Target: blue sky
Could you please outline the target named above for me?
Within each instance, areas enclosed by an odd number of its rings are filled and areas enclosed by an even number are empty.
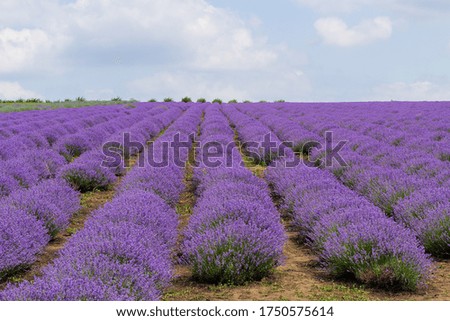
[[[142,100],[169,97],[179,100],[182,96],[229,99],[310,101],[423,100],[450,100],[450,2],[443,0],[292,0],[267,1],[255,0],[84,0],[73,1],[62,0],[1,0],[0,5],[0,99],[30,98],[61,99],[81,96],[91,99],[109,99],[117,96]]]

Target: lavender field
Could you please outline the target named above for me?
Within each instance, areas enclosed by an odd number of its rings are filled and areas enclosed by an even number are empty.
[[[450,102],[298,103],[234,103],[152,102],[131,104],[0,113],[0,300],[113,300],[412,300],[450,300]]]

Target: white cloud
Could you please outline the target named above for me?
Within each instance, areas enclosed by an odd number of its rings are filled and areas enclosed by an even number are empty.
[[[350,27],[341,19],[335,17],[319,18],[315,23],[314,26],[319,35],[322,37],[325,44],[334,45],[345,47],[366,44],[379,40],[386,39],[390,37],[392,33],[392,21],[387,17],[377,17],[373,19],[363,21],[357,25]]]
[[[231,11],[215,7],[203,0],[130,0],[126,1],[114,0],[80,0],[64,4],[54,0],[48,1],[34,1],[30,4],[25,0],[9,1],[0,2],[0,20],[12,29],[5,29],[0,39],[0,54],[7,57],[13,64],[4,61],[0,68],[0,72],[24,70],[32,64],[38,54],[44,52],[54,52],[57,44],[59,49],[67,47],[70,42],[70,59],[85,63],[87,61],[103,61],[106,54],[119,48],[126,48],[130,51],[148,52],[147,64],[151,65],[154,48],[177,54],[177,63],[181,63],[186,67],[205,70],[247,70],[263,68],[273,63],[278,58],[278,53],[268,45],[265,39],[254,35],[251,31],[257,23],[254,19],[248,22],[244,21]],[[11,40],[22,39],[17,43]]]
[[[189,67],[194,68],[213,70],[218,69],[254,69],[266,66],[273,62],[277,56],[276,52],[268,46],[264,39],[258,39],[252,34],[251,27],[231,12],[211,6],[204,0],[157,0],[153,1],[135,0],[124,1],[112,0],[97,1],[91,0],[79,0],[65,8],[65,13],[71,23],[70,31],[89,46],[113,48],[119,44],[127,45],[136,50],[145,50],[146,46],[155,44],[183,53]]]
[[[5,0],[0,2],[0,28],[8,26],[8,33],[14,33],[0,48],[0,57],[8,57],[0,63],[0,73],[10,73],[10,77],[29,75],[61,69],[62,76],[69,75],[77,82],[77,86],[70,86],[71,81],[62,81],[59,88],[65,96],[78,95],[106,97],[114,93],[107,88],[113,88],[116,95],[140,98],[156,97],[210,94],[216,96],[255,99],[262,94],[274,92],[275,88],[281,93],[277,97],[282,98],[287,88],[295,88],[292,94],[301,97],[308,89],[294,87],[298,79],[305,88],[309,88],[306,75],[296,76],[294,70],[302,69],[306,61],[302,55],[290,53],[284,48],[269,44],[266,38],[257,35],[254,31],[262,23],[256,18],[245,20],[233,11],[212,6],[207,0],[84,0],[70,1],[52,0],[47,1]],[[128,91],[119,89],[129,83],[131,79],[142,79],[131,83]],[[19,34],[24,39],[15,44],[12,39],[20,39]]]
[[[32,91],[25,89],[17,82],[10,82],[0,81],[0,99],[7,100],[15,100],[21,98],[25,99],[32,98],[42,98],[42,96]]]
[[[380,100],[414,100],[423,101],[450,100],[450,84],[436,84],[429,81],[418,81],[413,83],[398,82],[386,84],[383,84],[373,89],[373,99]]]
[[[38,29],[30,29],[14,30],[9,28],[0,29],[0,73],[3,73],[19,71],[34,66],[39,58],[51,52],[51,51],[54,46],[52,40],[45,31]]]

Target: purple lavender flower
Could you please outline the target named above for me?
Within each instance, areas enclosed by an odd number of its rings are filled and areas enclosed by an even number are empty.
[[[78,193],[72,190],[65,182],[56,180],[46,181],[27,190],[19,190],[11,194],[5,201],[11,207],[18,208],[35,217],[46,226],[49,235],[54,238],[58,232],[68,227],[70,219],[75,212],[80,209]]]
[[[44,247],[48,243],[49,239],[47,232],[42,223],[38,221],[35,217],[29,215],[24,211],[7,206],[4,204],[0,204],[0,280],[26,267],[35,261],[37,255]]]
[[[18,181],[13,177],[9,174],[2,170],[0,170],[0,199],[5,196],[7,196],[12,193],[12,192],[21,188]]]
[[[450,257],[450,200],[449,202],[436,206],[435,208],[428,210],[424,213],[424,218],[415,222],[413,229],[428,253],[438,257]]]
[[[21,187],[27,188],[37,184],[39,180],[39,173],[37,169],[32,166],[25,158],[20,157],[16,157],[8,160],[1,163],[1,171],[7,173],[15,179]]]
[[[59,177],[67,181],[74,189],[78,190],[82,193],[95,190],[106,190],[116,181],[116,177],[108,168],[102,167],[98,160],[85,157],[78,159],[72,163],[61,168],[59,173]]]
[[[198,233],[193,235],[185,241],[183,250],[192,268],[193,276],[203,282],[233,284],[242,284],[248,281],[259,280],[272,272],[273,268],[282,262],[282,249],[285,239],[282,228],[274,229],[263,229],[238,219],[219,224],[216,228],[208,229],[202,233]]]
[[[92,146],[88,138],[84,135],[68,135],[70,136],[65,136],[59,140],[54,148],[69,161],[75,157],[79,156],[92,148]]]
[[[341,276],[352,274],[357,279],[367,283],[382,286],[396,287],[406,290],[413,290],[424,285],[431,270],[431,263],[411,231],[401,227],[392,220],[386,218],[379,212],[372,213],[366,210],[358,211],[344,209],[324,217],[315,225],[311,239],[315,239],[315,248],[319,250],[321,259],[332,275]]]
[[[217,168],[199,167],[195,172],[195,180],[199,187],[197,192],[200,196],[185,233],[183,247],[184,261],[191,266],[194,277],[202,282],[240,284],[254,280],[259,280],[271,273],[275,267],[281,264],[283,259],[282,250],[286,237],[277,212],[270,198],[268,189],[261,180],[253,176],[251,172],[241,166],[242,160],[239,153],[223,156],[222,161]],[[224,145],[233,141],[234,132],[221,128],[228,122],[218,108],[212,108],[205,111],[205,119],[201,129],[202,134],[200,138],[201,142],[215,141]],[[233,168],[227,168],[226,164],[227,157],[234,157]],[[200,153],[197,157],[203,157]]]
[[[53,264],[44,268],[42,277],[35,278],[33,283],[25,282],[17,286],[11,285],[0,294],[1,300],[156,300],[160,298],[162,289],[168,285],[172,276],[171,247],[176,242],[177,215],[159,198],[151,193],[131,191],[122,195],[94,213],[85,224],[84,228],[73,236]]]

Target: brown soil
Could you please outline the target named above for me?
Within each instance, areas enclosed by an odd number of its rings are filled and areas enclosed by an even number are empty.
[[[178,233],[178,239],[176,251],[177,256],[181,256],[181,245],[183,241],[183,231],[188,223],[193,210],[193,208],[196,202],[195,189],[196,189],[193,178],[194,170],[193,164],[195,163],[195,153],[196,143],[194,143],[193,148],[189,152],[189,157],[188,161],[185,166],[185,175],[184,179],[185,189],[181,195],[180,194],[180,199],[176,207],[176,210],[179,216]]]

